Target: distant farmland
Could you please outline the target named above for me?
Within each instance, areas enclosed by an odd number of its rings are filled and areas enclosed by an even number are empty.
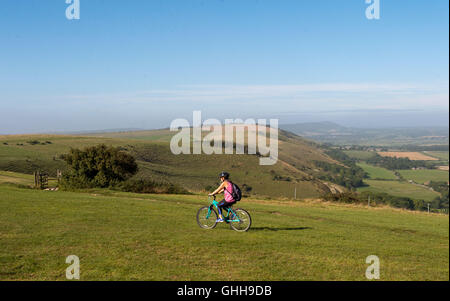
[[[373,180],[369,179],[364,181],[369,186],[357,188],[359,192],[369,191],[377,193],[388,193],[395,196],[402,197],[408,197],[412,199],[419,200],[431,201],[440,195],[439,193],[423,187],[418,185],[414,185],[406,182],[395,181],[377,180]]]
[[[405,179],[414,181],[414,182],[422,184],[426,183],[428,181],[434,181],[447,182],[449,179],[449,175],[448,171],[438,170],[433,170],[426,169],[422,170],[400,170],[399,172]]]
[[[393,180],[397,180],[397,178],[394,172],[390,170],[384,168],[371,165],[364,163],[358,163],[357,165],[362,168],[367,172],[371,180],[372,179],[378,179]]]
[[[367,151],[353,150],[344,151],[345,155],[346,154],[350,157],[359,160],[366,160],[370,159],[375,156],[376,152]]]
[[[440,159],[441,160],[448,161],[449,159],[449,152],[447,151],[426,151],[425,153],[429,155]]]
[[[403,158],[407,158],[411,160],[415,160],[432,161],[438,161],[439,159],[429,156],[419,152],[378,152],[379,156],[390,157]]]

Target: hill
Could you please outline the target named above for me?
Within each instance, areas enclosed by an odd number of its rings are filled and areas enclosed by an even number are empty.
[[[55,175],[57,169],[66,170],[66,163],[59,158],[71,148],[81,148],[102,143],[119,147],[135,156],[138,162],[140,171],[135,177],[150,179],[178,184],[193,192],[197,192],[209,190],[217,184],[217,173],[223,170],[229,171],[232,175],[233,180],[245,188],[244,193],[250,195],[293,198],[295,189],[299,198],[315,198],[329,191],[328,185],[316,178],[322,171],[315,166],[315,161],[339,164],[328,156],[314,143],[288,132],[280,131],[279,138],[279,159],[276,165],[270,166],[259,166],[259,157],[255,155],[175,155],[171,153],[169,145],[171,137],[175,134],[167,129],[150,131],[143,131],[92,133],[83,136],[69,135],[26,135],[0,136],[0,170],[30,174],[38,169],[47,172],[51,175]]]

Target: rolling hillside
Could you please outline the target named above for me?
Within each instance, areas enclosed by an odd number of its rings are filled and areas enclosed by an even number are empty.
[[[119,147],[135,156],[139,165],[139,173],[134,177],[139,178],[146,178],[178,184],[193,192],[205,191],[216,185],[218,172],[225,170],[230,172],[233,180],[246,188],[245,194],[250,195],[293,198],[296,189],[298,198],[316,198],[329,190],[328,186],[315,177],[321,172],[315,166],[314,161],[337,163],[325,154],[313,143],[288,132],[280,131],[279,138],[279,159],[276,165],[270,166],[259,166],[259,157],[255,155],[173,155],[170,150],[169,144],[174,132],[164,130],[103,133],[90,133],[83,136],[65,135],[30,135],[0,136],[0,170],[30,174],[39,169],[52,175],[56,174],[56,169],[66,170],[66,163],[60,159],[60,155],[68,152],[70,148],[81,148],[102,143]]]

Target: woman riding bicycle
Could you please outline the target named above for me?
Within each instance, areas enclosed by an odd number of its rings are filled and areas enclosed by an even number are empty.
[[[236,202],[235,201],[232,195],[233,193],[233,187],[232,183],[228,180],[230,176],[228,172],[222,172],[219,176],[220,179],[222,183],[221,184],[215,191],[209,194],[209,196],[214,196],[219,193],[224,192],[224,199],[220,202],[218,203],[219,217],[216,222],[224,222],[224,220],[222,214],[222,209],[224,209],[234,204]]]

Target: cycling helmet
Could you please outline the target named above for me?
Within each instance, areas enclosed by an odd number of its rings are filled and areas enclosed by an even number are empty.
[[[230,175],[228,172],[221,172],[219,176],[219,178],[224,177],[226,179],[228,179]]]

